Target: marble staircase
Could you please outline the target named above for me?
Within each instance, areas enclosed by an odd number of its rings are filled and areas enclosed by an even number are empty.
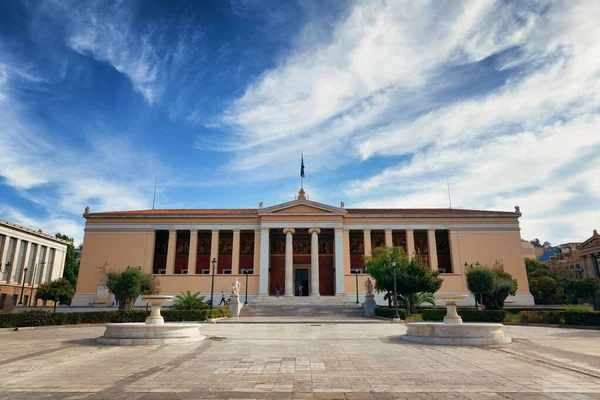
[[[351,301],[346,297],[325,296],[319,297],[284,297],[266,296],[256,298],[242,309],[240,317],[260,317],[264,316],[273,317],[295,317],[302,318],[325,317],[359,317],[363,316],[362,306]]]

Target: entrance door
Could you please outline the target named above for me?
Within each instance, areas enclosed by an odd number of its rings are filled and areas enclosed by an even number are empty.
[[[294,286],[295,296],[309,296],[309,270],[304,268],[295,268],[294,271]]]

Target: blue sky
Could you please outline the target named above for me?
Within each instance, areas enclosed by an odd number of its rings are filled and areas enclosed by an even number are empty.
[[[585,240],[600,221],[600,38],[600,4],[592,1],[379,1],[365,2],[308,0],[130,1],[6,1],[0,2],[0,217],[45,231],[66,233],[80,241],[83,236],[83,209],[89,205],[92,211],[151,208],[154,179],[158,177],[157,208],[257,207],[259,200],[269,205],[293,199],[299,185],[299,154],[304,153],[306,172],[305,187],[312,200],[337,205],[342,199],[348,207],[448,207],[447,178],[455,208],[512,210],[520,205],[522,236],[557,242]]]

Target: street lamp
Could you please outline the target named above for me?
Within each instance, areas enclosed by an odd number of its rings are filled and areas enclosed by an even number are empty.
[[[214,301],[213,299],[214,287],[215,269],[216,271],[217,261],[215,257],[211,262],[212,266],[212,275],[211,292],[211,296],[210,309],[208,318],[209,320],[213,320],[214,319],[213,310],[213,305]]]
[[[393,275],[394,291],[394,295],[395,319],[400,321],[400,317],[398,312],[397,299],[397,293],[396,272],[396,262],[395,258],[392,258],[391,263],[391,265],[393,269]]]
[[[30,305],[33,295],[33,289],[35,282],[36,277],[35,279],[36,266],[40,265],[41,266],[45,265],[45,262],[41,262],[34,265],[34,268],[32,272],[32,277],[31,290],[30,297],[28,300],[28,306]]]
[[[23,299],[25,282],[26,276],[28,269],[29,268],[25,267],[23,273],[23,277],[22,288],[20,296],[20,299],[18,304],[21,305],[23,304]]]
[[[245,296],[245,300],[244,305],[247,305],[248,303],[248,278],[249,270],[245,270],[246,279]]]
[[[359,270],[357,269],[355,269],[355,273],[356,291],[356,304],[360,304],[359,301],[358,284],[358,278]]]

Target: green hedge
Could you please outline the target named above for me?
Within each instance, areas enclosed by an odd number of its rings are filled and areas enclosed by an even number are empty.
[[[564,319],[566,324],[572,325],[596,326],[600,327],[600,311],[593,312],[564,312]]]
[[[519,312],[520,322],[523,323],[531,323],[554,324],[560,324],[564,323],[564,311],[555,311],[523,311]]]
[[[394,318],[395,316],[395,310],[394,308],[382,307],[376,307],[375,311],[375,315],[378,316],[388,318]],[[406,311],[400,308],[399,307],[398,312],[399,315],[402,320],[406,319]]]
[[[469,309],[458,309],[457,311],[465,323],[466,322],[503,322],[507,313],[503,310],[492,310],[484,311]],[[435,309],[425,309],[421,310],[421,314],[424,321],[443,321],[444,316],[446,315],[446,309]]]
[[[41,326],[56,325],[94,324],[105,323],[144,322],[149,314],[147,311],[131,311],[127,312],[115,311],[82,312],[64,313],[54,313],[50,311],[40,310],[31,310],[27,311],[14,313],[0,313],[0,328]],[[166,322],[193,321],[203,321],[207,319],[210,310],[196,310],[190,311],[170,310],[166,309],[161,311]],[[226,317],[231,317],[230,310],[226,307],[220,307],[213,310],[213,314],[215,318]]]

